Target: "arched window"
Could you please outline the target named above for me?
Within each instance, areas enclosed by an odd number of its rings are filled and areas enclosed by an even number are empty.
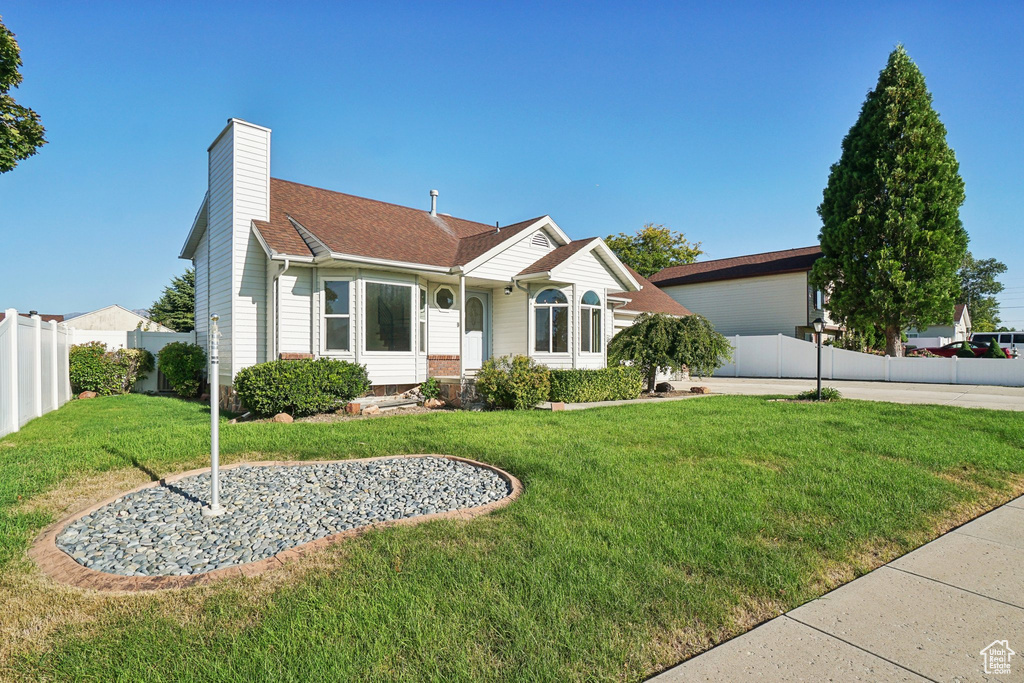
[[[535,351],[547,353],[568,353],[569,310],[567,296],[562,292],[555,289],[545,289],[537,295],[534,302],[535,312]]]
[[[602,312],[600,296],[592,290],[586,292],[583,296],[581,302],[580,329],[580,352],[597,353],[602,352],[602,343],[603,339],[601,319]]]

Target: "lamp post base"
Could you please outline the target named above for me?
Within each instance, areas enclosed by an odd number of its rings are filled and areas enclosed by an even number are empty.
[[[205,506],[201,509],[201,513],[203,517],[215,517],[224,514],[227,510],[222,506],[218,505],[216,506]]]

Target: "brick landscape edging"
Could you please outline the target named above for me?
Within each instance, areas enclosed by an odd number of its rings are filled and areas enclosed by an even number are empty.
[[[192,575],[178,576],[128,576],[96,571],[80,564],[56,545],[56,538],[65,527],[83,517],[125,496],[207,472],[209,468],[195,469],[148,483],[112,497],[74,514],[46,528],[35,540],[28,553],[45,575],[61,583],[85,589],[129,592],[185,588],[240,576],[251,577],[281,567],[285,563],[330,545],[354,538],[370,530],[396,526],[408,526],[441,519],[456,519],[467,520],[493,512],[510,504],[520,496],[523,486],[516,477],[495,466],[462,457],[436,454],[416,454],[341,460],[275,461],[242,462],[224,466],[220,470],[228,470],[243,466],[293,466],[323,464],[366,462],[386,459],[436,457],[464,463],[493,472],[506,482],[512,491],[505,498],[481,506],[374,523],[344,531],[284,550],[271,557],[254,562]]]

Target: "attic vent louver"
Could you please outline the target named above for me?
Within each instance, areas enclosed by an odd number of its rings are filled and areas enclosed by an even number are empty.
[[[532,237],[531,242],[532,245],[537,247],[546,248],[550,247],[550,244],[548,240],[542,233],[538,232]]]

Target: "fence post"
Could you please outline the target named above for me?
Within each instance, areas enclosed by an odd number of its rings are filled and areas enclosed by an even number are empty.
[[[50,320],[51,350],[50,364],[51,370],[51,391],[52,401],[50,409],[55,410],[60,408],[58,375],[59,371],[59,365],[58,360],[59,356],[58,335],[57,331],[58,323],[54,320]]]
[[[950,380],[952,384],[958,384],[958,357],[954,355],[951,358],[952,362],[951,367]]]
[[[834,372],[835,350],[836,352],[835,346],[829,346],[830,365],[829,372],[829,380],[835,380]]]
[[[887,354],[885,357],[885,361],[884,365],[885,369],[885,381],[890,381],[891,374],[890,369],[890,364],[891,358]]]
[[[66,323],[60,323],[63,336],[63,344],[60,357],[61,365],[61,378],[65,391],[65,402],[71,398],[70,369],[70,362],[69,355],[72,344],[71,330]]]
[[[12,432],[20,430],[19,381],[19,352],[18,347],[19,323],[17,309],[10,308],[5,311],[5,324],[9,325],[10,343],[10,353],[6,360],[8,365],[3,369],[9,378],[8,405],[9,416],[12,426]]]
[[[39,417],[43,415],[42,400],[42,359],[41,318],[37,315],[31,317],[33,321],[35,356],[35,361],[33,371],[33,409],[34,413],[33,417]]]
[[[777,377],[780,378],[782,377],[782,369],[783,365],[782,350],[783,339],[782,341],[783,334],[778,332],[776,348],[777,352]]]

